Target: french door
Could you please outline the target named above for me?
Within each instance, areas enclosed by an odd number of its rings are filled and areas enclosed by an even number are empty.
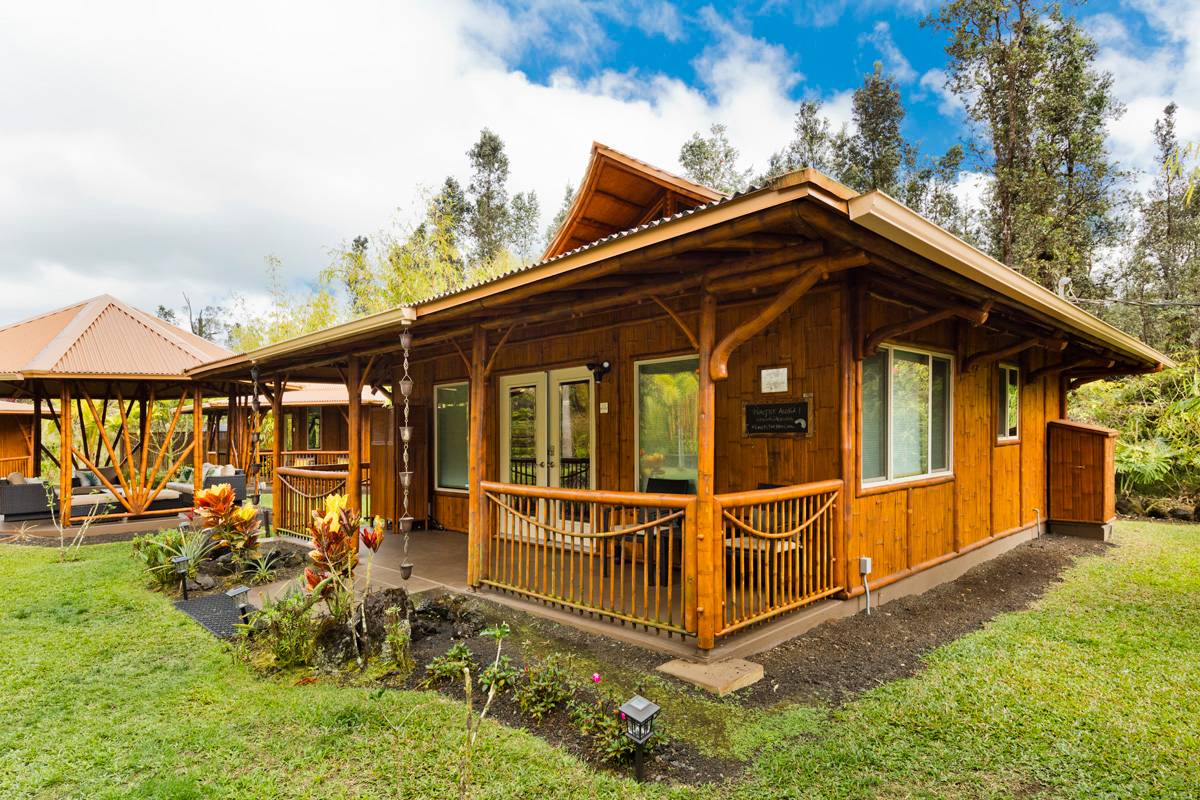
[[[595,433],[594,382],[590,372],[585,366],[503,376],[499,382],[500,404],[501,481],[517,484],[582,489],[595,488],[594,452]]]

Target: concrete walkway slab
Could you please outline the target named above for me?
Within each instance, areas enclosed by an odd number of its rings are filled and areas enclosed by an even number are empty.
[[[660,665],[657,670],[694,685],[719,696],[723,696],[756,683],[764,677],[764,670],[762,665],[742,659],[735,658],[714,662],[699,663],[680,659],[676,659]]]

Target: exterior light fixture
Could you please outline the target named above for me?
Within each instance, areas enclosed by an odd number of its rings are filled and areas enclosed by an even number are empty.
[[[249,590],[248,586],[240,585],[229,590],[225,593],[227,597],[231,598],[237,605],[240,620],[242,624],[248,624],[249,610],[248,596]]]
[[[644,780],[644,746],[653,734],[654,722],[661,710],[660,706],[639,695],[635,695],[620,707],[619,712],[626,725],[626,735],[635,745],[635,776],[639,782]]]
[[[611,369],[611,361],[604,360],[600,362],[595,362],[586,364],[586,368],[591,372],[596,383],[601,383],[604,377]]]
[[[182,596],[185,601],[189,599],[187,586],[188,580],[189,564],[190,558],[185,555],[171,557],[170,561],[174,565],[176,574],[180,576]]]

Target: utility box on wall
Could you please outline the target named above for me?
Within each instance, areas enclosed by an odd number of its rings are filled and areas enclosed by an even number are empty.
[[[1111,533],[1111,524],[1116,515],[1115,454],[1116,431],[1107,428],[1064,420],[1048,422],[1047,441],[1047,490],[1049,510],[1049,525],[1052,532],[1107,540]]]

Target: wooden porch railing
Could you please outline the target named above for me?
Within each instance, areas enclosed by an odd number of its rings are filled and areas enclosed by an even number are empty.
[[[842,526],[840,508],[842,481],[829,481],[720,495],[716,496],[717,529],[723,537],[721,572],[723,576],[724,612],[718,637],[835,594],[844,588],[835,568]]]
[[[687,533],[694,526],[695,498],[691,496],[553,488],[483,481],[481,486],[486,502],[485,585],[622,622],[679,634],[695,632],[693,584],[685,579],[693,570]]]
[[[349,453],[345,450],[286,450],[281,452],[281,462],[283,466],[304,468],[348,465],[349,459]],[[273,455],[268,449],[259,452],[259,459],[260,471],[257,479],[266,483],[271,483],[275,464]]]
[[[276,532],[306,539],[310,538],[309,529],[313,511],[323,511],[325,498],[333,494],[345,493],[349,476],[348,471],[335,464],[326,466],[304,467],[282,466],[276,471],[280,479],[281,495],[278,506],[279,512],[273,523]],[[365,462],[362,466],[362,517],[371,517],[369,464]]]
[[[32,473],[32,456],[14,456],[0,458],[0,478],[14,472],[19,472],[27,477]]]

